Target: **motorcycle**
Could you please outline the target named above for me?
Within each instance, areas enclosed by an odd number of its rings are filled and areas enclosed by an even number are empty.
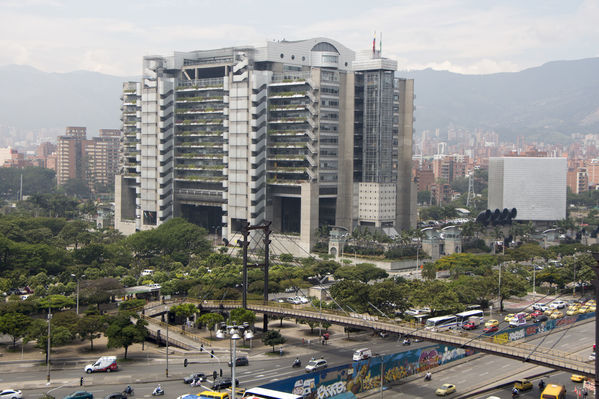
[[[402,344],[405,345],[410,345],[411,343],[409,339],[407,338],[405,339],[404,339]]]
[[[134,395],[134,390],[131,386],[127,386],[123,391],[122,394],[125,396],[129,396]]]
[[[432,378],[432,376],[430,372],[427,372],[424,378],[425,381],[430,381]]]
[[[293,368],[297,368],[301,367],[301,360],[297,359],[293,362],[292,367]]]
[[[192,387],[200,387],[201,385],[201,379],[196,379],[194,380],[190,383],[191,388]]]
[[[152,393],[152,396],[160,396],[165,394],[164,389],[159,386],[155,388]]]

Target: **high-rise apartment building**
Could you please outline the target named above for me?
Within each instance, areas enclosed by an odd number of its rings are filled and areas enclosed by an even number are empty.
[[[86,127],[66,127],[65,135],[58,137],[57,148],[57,162],[56,177],[58,186],[65,184],[68,180],[75,179],[86,179],[86,164],[84,148],[86,139]]]
[[[383,58],[376,52],[356,55],[353,51],[330,39],[318,38],[292,42],[267,42],[264,47],[239,47],[179,53],[169,57],[144,56],[142,81],[124,83],[122,99],[123,138],[121,145],[121,174],[116,180],[116,228],[126,233],[155,227],[173,217],[181,216],[229,239],[239,238],[242,223],[259,224],[267,220],[272,222],[274,250],[280,252],[310,251],[319,225],[337,225],[351,229],[358,224],[385,227],[407,228],[415,222],[411,175],[413,92],[413,81],[395,78],[396,62]]]
[[[85,127],[67,127],[65,136],[58,136],[57,151],[57,185],[62,185],[71,179],[85,180],[93,192],[96,184],[111,186],[114,182],[114,176],[118,172],[119,150],[121,130],[115,129],[100,129],[99,136],[87,139]]]

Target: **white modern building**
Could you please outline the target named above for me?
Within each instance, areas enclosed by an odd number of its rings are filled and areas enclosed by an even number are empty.
[[[554,221],[566,218],[567,164],[567,158],[513,157],[489,158],[488,209],[517,208],[517,216],[515,220],[538,221]]]
[[[323,37],[308,40],[267,42],[264,47],[237,47],[189,52],[175,52],[173,56],[144,56],[142,81],[124,83],[122,101],[123,129],[121,175],[116,180],[116,228],[124,233],[153,228],[173,217],[182,217],[230,240],[238,239],[243,221],[255,225],[270,221],[276,243],[272,249],[303,255],[312,248],[318,227],[322,225],[343,226],[350,230],[357,225],[408,228],[415,224],[415,204],[411,172],[413,109],[413,81],[395,77],[397,62],[381,57],[377,50],[356,54],[338,42]]]

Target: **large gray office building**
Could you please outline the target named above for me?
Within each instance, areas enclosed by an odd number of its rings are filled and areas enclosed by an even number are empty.
[[[413,80],[395,78],[396,62],[382,57],[378,51],[355,52],[330,39],[316,38],[310,40],[269,42],[263,47],[237,47],[188,52],[175,52],[173,56],[144,56],[142,82],[125,82],[122,97],[122,168],[116,182],[116,228],[126,234],[155,227],[173,217],[182,217],[230,240],[237,238],[244,220],[254,225],[271,220],[275,251],[305,254],[314,244],[318,227],[322,225],[343,226],[350,230],[359,225],[405,229],[415,225],[415,193],[411,176],[413,117]]]

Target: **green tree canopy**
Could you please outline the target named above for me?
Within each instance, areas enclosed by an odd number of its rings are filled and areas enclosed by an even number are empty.
[[[224,318],[221,314],[215,313],[206,313],[201,315],[198,319],[198,325],[205,325],[208,329],[210,333],[211,339],[212,337],[212,331],[217,324],[224,322]]]
[[[30,317],[20,313],[12,312],[0,315],[0,332],[9,335],[12,339],[13,343],[13,347],[16,346],[16,340],[23,337],[27,334],[27,330],[33,321]]]
[[[275,346],[284,344],[286,342],[286,338],[282,336],[280,332],[276,330],[269,330],[264,333],[262,337],[262,341],[264,345],[271,346],[273,353],[275,350]]]
[[[345,265],[340,267],[335,271],[334,276],[339,279],[354,280],[361,281],[359,282],[367,283],[372,280],[382,279],[388,277],[388,273],[382,269],[375,266],[375,265],[368,263],[361,263],[354,266],[352,265]]]
[[[97,315],[88,315],[84,317],[79,319],[76,327],[76,331],[82,339],[86,340],[90,340],[90,350],[93,351],[93,340],[101,337],[101,332],[105,331],[108,325],[104,317]]]
[[[136,323],[131,322],[129,313],[120,313],[110,320],[107,328],[105,334],[108,338],[107,348],[125,348],[125,353],[124,357],[126,360],[129,346],[135,343],[141,343],[146,339],[148,332],[146,328],[147,322],[139,318]]]

